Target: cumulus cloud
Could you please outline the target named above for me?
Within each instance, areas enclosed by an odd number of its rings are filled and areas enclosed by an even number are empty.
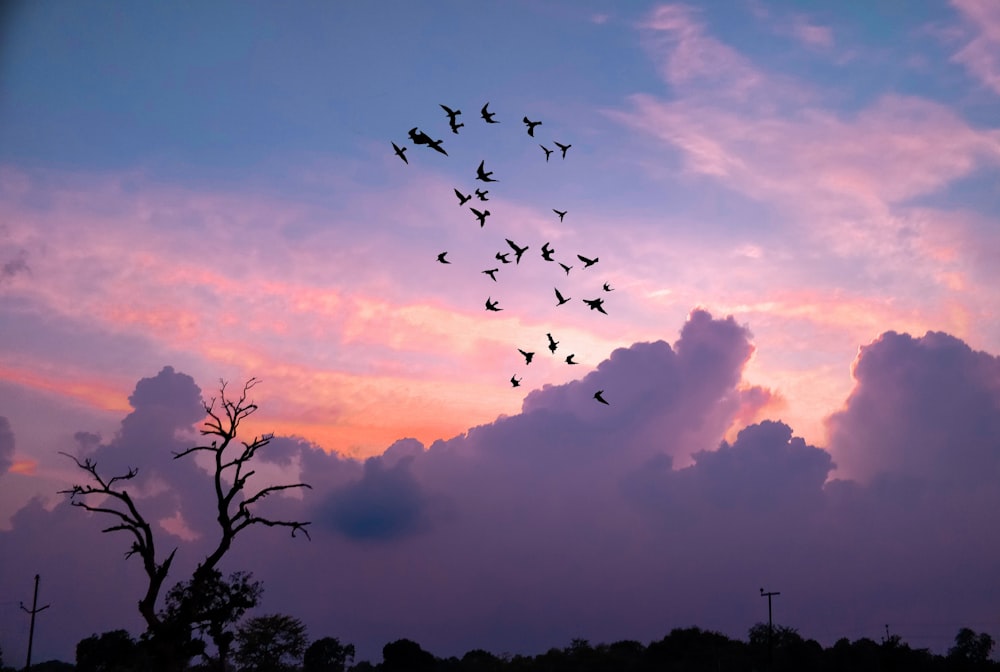
[[[250,570],[266,584],[265,608],[300,616],[318,636],[327,633],[357,644],[360,657],[377,661],[382,644],[408,636],[437,655],[460,655],[468,649],[537,652],[581,636],[596,641],[658,638],[670,627],[695,624],[739,636],[761,618],[760,585],[782,591],[778,620],[830,644],[830,637],[877,637],[886,621],[906,639],[920,621],[986,622],[994,607],[1000,546],[987,531],[1000,499],[995,487],[966,488],[997,465],[997,360],[941,333],[915,338],[890,332],[863,350],[855,368],[856,386],[843,411],[831,418],[831,450],[809,445],[782,421],[766,420],[741,428],[730,441],[725,439],[744,406],[744,370],[754,348],[747,327],[695,310],[673,345],[660,341],[621,348],[583,379],[538,390],[525,399],[523,410],[426,447],[413,439],[401,440],[364,463],[332,454],[306,441],[277,437],[270,467],[299,473],[314,490],[268,499],[269,511],[311,522],[312,541],[290,540],[274,529],[250,529],[233,547],[228,567]],[[95,628],[129,626],[138,582],[111,579],[112,569],[136,570],[114,543],[101,537],[95,520],[63,504],[49,511],[33,503],[15,517],[13,530],[0,533],[0,560],[7,568],[90,573],[113,594],[116,613],[95,614]],[[195,394],[181,373],[161,373],[132,397],[138,407],[164,416],[163,422],[135,423],[133,458],[154,462],[165,432],[186,422]],[[185,482],[180,461],[159,477],[186,498],[210,482]],[[200,540],[179,540],[177,577],[198,558]],[[612,405],[603,407],[591,398],[596,386],[605,388]],[[148,498],[142,502],[176,511],[176,500]],[[0,591],[16,595],[13,576],[4,571]],[[860,479],[848,481],[838,468],[842,460]],[[154,440],[138,443],[144,426]],[[69,623],[71,636],[90,635]]]
[[[374,457],[366,459],[362,478],[331,492],[321,509],[322,522],[328,524],[336,531],[351,539],[360,540],[385,540],[399,538],[419,531],[425,522],[426,497],[409,468],[412,458],[403,458],[393,465],[384,466],[381,458]]]
[[[843,409],[827,419],[831,449],[839,466],[838,475],[868,481],[881,474],[895,474],[912,478],[965,483],[995,483],[1000,470],[1000,359],[993,355],[974,351],[959,339],[940,332],[928,332],[921,338],[889,331],[861,349],[852,369],[856,384]]]

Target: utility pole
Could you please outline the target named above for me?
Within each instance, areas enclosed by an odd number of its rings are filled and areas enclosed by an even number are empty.
[[[780,595],[780,592],[765,592],[763,588],[760,588],[760,593],[762,597],[766,596],[768,600],[768,614],[769,618],[768,623],[768,637],[769,659],[769,667],[773,662],[773,629],[772,606],[772,597],[775,596]]]
[[[20,602],[20,608],[31,615],[29,634],[29,638],[25,671],[30,670],[31,662],[34,629],[35,623],[35,615],[40,612],[48,608],[51,605],[46,605],[40,608],[37,607],[38,588],[40,577],[36,574],[34,580],[34,592],[32,606],[30,611]]]

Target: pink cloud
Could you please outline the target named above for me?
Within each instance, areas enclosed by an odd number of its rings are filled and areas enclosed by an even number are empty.
[[[960,50],[953,56],[953,60],[965,66],[971,74],[996,93],[1000,94],[1000,7],[989,0],[951,0],[953,4],[974,31],[974,37]]]
[[[718,95],[741,97],[761,83],[761,75],[747,59],[731,48],[707,34],[704,25],[698,18],[697,10],[687,5],[671,4],[658,7],[640,24],[648,48],[660,60],[664,79],[673,86],[685,89],[710,82]]]
[[[811,23],[803,17],[799,17],[794,23],[792,27],[792,34],[797,39],[808,46],[822,48],[828,48],[833,46],[834,42],[832,29],[826,26],[822,26]]]

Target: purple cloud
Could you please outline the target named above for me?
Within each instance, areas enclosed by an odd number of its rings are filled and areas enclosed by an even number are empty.
[[[852,372],[857,383],[844,408],[827,419],[831,450],[839,467],[838,474],[867,481],[881,474],[963,484],[994,484],[1000,472],[1000,450],[996,441],[1000,433],[1000,358],[973,350],[961,340],[940,332],[930,332],[918,338],[889,331],[861,350]]]
[[[321,522],[327,524],[338,533],[355,540],[392,540],[418,532],[425,524],[426,495],[408,467],[413,459],[407,456],[391,466],[384,466],[381,458],[370,458],[365,461],[362,479],[332,491],[319,511]]]
[[[13,458],[15,446],[15,436],[6,417],[0,415],[0,476],[6,473],[13,464]]]
[[[274,530],[252,530],[234,546],[228,567],[251,570],[265,585],[264,608],[301,616],[316,636],[330,634],[357,645],[360,659],[378,660],[384,643],[406,637],[437,655],[459,655],[468,650],[539,652],[581,636],[596,642],[658,639],[671,627],[695,624],[739,637],[767,615],[757,588],[780,590],[774,617],[829,645],[837,636],[877,638],[886,622],[915,647],[946,644],[958,625],[936,643],[920,639],[921,623],[989,622],[999,586],[1000,544],[989,533],[1000,494],[964,464],[996,465],[988,440],[998,425],[995,359],[941,333],[918,338],[888,333],[864,349],[856,367],[857,384],[843,412],[832,417],[833,454],[799,439],[787,424],[769,420],[746,426],[730,441],[723,440],[745,402],[743,370],[753,349],[747,329],[696,310],[673,347],[662,341],[621,348],[583,379],[536,391],[525,400],[524,410],[427,447],[408,438],[363,463],[331,454],[308,442],[277,437],[272,465],[312,484],[313,490],[267,500],[268,512],[311,521],[312,542],[291,540]],[[122,547],[98,533],[98,521],[62,504],[49,511],[33,503],[15,517],[13,530],[0,533],[1,590],[11,595],[38,570],[69,598],[64,608],[76,614],[74,584],[95,576],[79,593],[94,601],[87,628],[54,609],[45,615],[69,642],[46,641],[51,650],[63,652],[92,631],[138,626],[133,616],[138,570],[122,558]],[[137,412],[161,413],[164,420],[136,423],[129,437],[137,461],[156,461],[167,428],[184,427],[195,392],[177,372],[162,372],[133,396]],[[184,460],[167,462],[157,476],[170,490],[141,501],[171,513],[207,486],[204,473],[185,472]],[[837,461],[853,457],[846,436],[855,442],[873,479],[829,480]],[[202,542],[166,538],[180,546],[176,580],[199,558]],[[604,387],[615,402],[605,408],[590,398],[595,384]],[[943,481],[934,470],[956,463]],[[110,593],[102,603],[91,583]],[[965,479],[985,487],[952,487]]]

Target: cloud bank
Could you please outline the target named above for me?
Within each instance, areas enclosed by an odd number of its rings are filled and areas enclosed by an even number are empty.
[[[854,365],[855,387],[843,409],[830,417],[830,450],[809,445],[777,418],[745,425],[731,441],[724,438],[748,403],[766,404],[767,391],[747,387],[742,375],[754,348],[747,328],[694,310],[673,346],[662,341],[621,348],[582,379],[534,391],[519,412],[426,447],[405,439],[361,463],[300,440],[278,436],[258,463],[262,479],[304,479],[315,488],[299,497],[274,498],[268,513],[311,520],[312,542],[287,539],[280,531],[254,528],[238,538],[227,566],[251,570],[265,583],[264,607],[304,618],[314,638],[330,634],[357,644],[360,656],[376,660],[384,643],[407,636],[438,655],[460,654],[470,649],[537,652],[581,636],[596,641],[657,638],[672,627],[694,624],[739,636],[766,615],[756,589],[781,590],[774,617],[819,640],[877,635],[886,621],[914,646],[944,647],[962,624],[988,622],[999,581],[1000,544],[988,531],[1000,497],[995,485],[1000,457],[1000,363],[941,332],[917,338],[889,332],[861,350]],[[48,511],[36,500],[18,512],[0,544],[3,594],[24,595],[35,572],[43,576],[43,599],[53,601],[35,637],[39,649],[70,660],[76,640],[122,626],[138,632],[139,567],[122,556],[126,540],[99,533],[101,521],[63,503]],[[201,418],[200,391],[191,378],[168,367],[137,384],[118,435],[107,441],[81,433],[78,448],[109,471],[139,465],[137,487],[143,509],[160,524],[161,554],[178,545],[176,579],[193,566],[211,538],[210,478],[192,459],[173,460],[172,452],[192,444],[191,427]],[[943,641],[921,641],[928,622],[943,623]],[[4,615],[3,631],[17,634],[24,620]],[[3,645],[16,659],[19,638],[12,636]],[[601,406],[591,396],[600,387],[612,404]]]

